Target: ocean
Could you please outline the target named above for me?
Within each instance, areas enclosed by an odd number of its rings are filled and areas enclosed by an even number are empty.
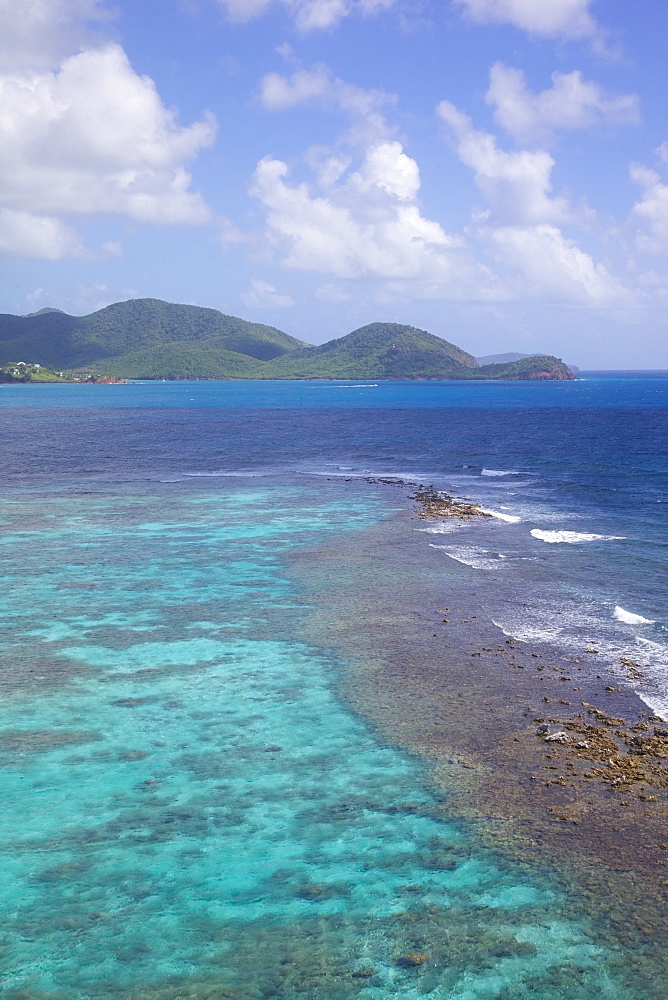
[[[668,719],[668,620],[665,601],[668,492],[668,380],[663,373],[583,373],[575,383],[154,382],[91,386],[2,386],[0,685],[2,981],[7,1000],[175,1000],[185,998],[516,1000],[659,1000],[666,985],[665,909],[645,891],[646,870],[609,860],[667,846],[623,841],[605,840],[601,825],[565,823],[528,775],[537,758],[536,721],[557,686],[506,655],[511,647],[553,666],[563,713],[598,693],[658,724]],[[487,517],[420,517],[419,487],[429,487],[478,504]],[[595,799],[607,816],[637,808],[607,784]],[[660,827],[661,787],[639,804]],[[558,813],[585,801],[564,782]]]

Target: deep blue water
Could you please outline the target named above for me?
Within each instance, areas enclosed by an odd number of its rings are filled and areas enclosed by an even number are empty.
[[[486,589],[490,616],[505,630],[571,650],[595,643],[609,669],[628,654],[647,665],[640,693],[660,712],[668,708],[666,609],[668,382],[661,378],[591,378],[580,382],[491,384],[147,383],[122,386],[11,386],[0,390],[2,567],[0,599],[2,802],[2,969],[7,997],[62,1000],[197,997],[372,998],[630,1000],[622,961],[575,915],[573,904],[548,877],[489,856],[466,827],[449,821],[416,762],[379,740],[336,696],[340,665],[327,649],[305,641],[305,621],[317,622],[318,606],[306,606],[284,563],[292,551],[356,536],[362,565],[365,533],[395,514],[402,501],[369,488],[366,477],[389,476],[431,484],[479,502],[496,516],[467,523],[406,524],[442,554],[443,570]],[[412,952],[429,956],[414,969],[399,960]]]
[[[599,408],[667,406],[668,384],[664,373],[616,373],[584,373],[577,381],[504,383],[488,382],[350,382],[338,381],[134,382],[117,385],[30,385],[0,386],[0,407],[92,407],[106,409],[112,407],[262,408],[269,407],[308,409],[407,408],[544,408],[548,407]]]

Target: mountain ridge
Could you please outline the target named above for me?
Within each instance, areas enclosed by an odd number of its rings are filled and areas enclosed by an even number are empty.
[[[454,372],[467,370],[477,365],[475,358],[455,345],[420,329],[407,325],[377,322],[362,327],[346,335],[323,344],[290,352],[274,360],[269,367],[277,378],[311,378],[328,377],[337,378],[434,379],[449,378]]]
[[[0,365],[22,360],[74,372],[79,378],[91,375],[145,379],[349,379],[370,378],[384,380],[516,380],[573,379],[572,371],[560,360],[548,355],[539,355],[503,364],[479,365],[475,357],[453,343],[408,324],[374,322],[321,345],[310,345],[276,328],[230,316],[210,308],[165,302],[157,299],[133,299],[109,305],[86,316],[77,317],[48,307],[28,316],[0,315]]]
[[[110,305],[85,316],[77,317],[50,308],[29,316],[0,315],[0,364],[14,361],[18,355],[28,354],[41,364],[52,364],[69,369],[82,367],[162,344],[177,342],[194,343],[203,340],[217,340],[218,349],[232,350],[262,360],[268,360],[286,351],[305,346],[303,342],[273,327],[257,324],[204,307],[167,303],[160,299],[129,299]]]

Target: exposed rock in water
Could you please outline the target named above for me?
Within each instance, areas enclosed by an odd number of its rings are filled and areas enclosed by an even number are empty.
[[[437,490],[431,486],[426,487],[419,487],[410,498],[418,502],[418,511],[415,519],[439,518],[438,519],[455,517],[469,520],[474,517],[490,517],[491,515],[486,512],[478,505],[469,501],[457,499],[442,491]]]

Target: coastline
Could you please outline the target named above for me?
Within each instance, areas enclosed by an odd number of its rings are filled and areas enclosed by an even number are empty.
[[[381,526],[366,531],[363,556],[357,540],[339,540],[335,547],[293,554],[291,567],[321,615],[308,640],[332,646],[350,666],[341,680],[341,697],[387,741],[424,760],[448,816],[474,823],[484,844],[516,861],[556,872],[614,949],[634,949],[643,987],[660,983],[668,968],[663,944],[668,936],[668,845],[665,831],[668,814],[668,774],[662,722],[633,690],[634,667],[627,667],[626,681],[608,667],[562,653],[545,644],[513,641],[486,617],[483,598],[471,573],[462,572],[455,584],[445,582],[439,555],[413,532],[415,511],[396,487],[388,499],[400,500],[401,508]],[[569,742],[545,742],[542,724],[552,733],[565,731]],[[346,565],[365,559],[365,572],[346,573]],[[648,754],[635,753],[646,738],[655,741]]]

